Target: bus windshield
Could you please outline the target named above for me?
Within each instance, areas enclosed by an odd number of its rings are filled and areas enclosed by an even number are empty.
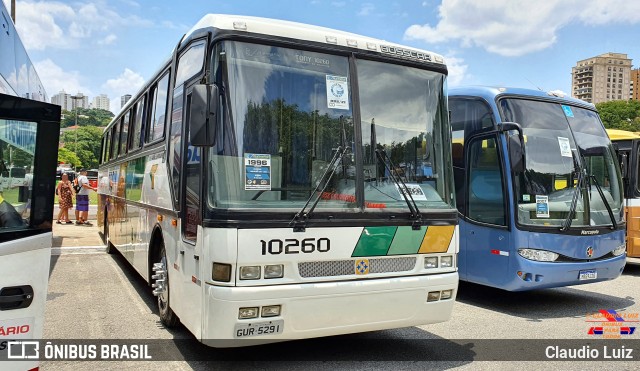
[[[396,167],[395,171],[407,183],[417,202],[438,208],[452,208],[450,199],[451,175],[442,174],[447,156],[442,146],[446,123],[446,95],[444,91],[444,75],[440,73],[370,61],[358,61],[358,76],[351,75],[348,57],[281,47],[226,41],[218,44],[214,51],[212,71],[215,81],[224,93],[220,103],[222,107],[215,145],[209,151],[209,203],[215,208],[301,208],[319,184],[322,190],[317,208],[359,211],[361,206],[356,203],[357,178],[366,181],[364,207],[372,209],[403,208],[407,206],[397,187],[385,174],[384,165],[371,156],[371,143],[387,152]],[[365,167],[365,176],[357,174],[355,132],[362,132]],[[353,114],[355,101],[352,81],[358,78],[362,115],[361,128],[354,127]],[[337,151],[346,147],[346,152],[333,167],[329,166]]]
[[[622,221],[622,184],[618,168],[615,164],[615,153],[597,113],[585,108],[557,103],[509,98],[500,101],[504,121],[519,122],[522,126],[525,139],[526,164],[524,171],[514,176],[518,207],[518,222],[522,224],[559,227],[563,226],[568,217],[573,203],[575,211],[570,224],[574,227],[597,226],[611,225]],[[613,220],[608,210],[608,206],[613,213]]]

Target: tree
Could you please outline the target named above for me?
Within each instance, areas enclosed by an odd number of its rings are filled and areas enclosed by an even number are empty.
[[[77,108],[77,120],[78,126],[94,126],[103,127],[108,125],[115,115],[112,112],[101,109],[93,109]],[[61,123],[61,127],[65,128],[66,127],[74,126],[76,122],[76,110],[69,111],[63,110],[62,113],[64,118]]]
[[[640,131],[640,101],[631,100],[627,101],[618,100],[595,104],[604,125],[606,128],[626,130],[634,132]]]
[[[101,147],[102,130],[96,127],[88,126],[84,127],[81,127],[73,131],[64,132],[60,141],[64,143],[63,148],[67,149],[75,154],[81,163],[81,166],[92,168],[96,168],[98,166]]]
[[[81,162],[74,152],[71,151],[66,148],[63,147],[58,149],[58,162],[61,163],[71,164],[73,167],[77,167],[82,166]]]

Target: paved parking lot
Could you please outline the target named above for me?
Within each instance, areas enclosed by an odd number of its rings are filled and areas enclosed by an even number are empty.
[[[100,246],[96,227],[63,226],[55,231],[69,233],[70,237],[61,238],[63,255],[53,255],[44,333],[45,339],[161,339],[173,362],[94,362],[82,365],[77,362],[46,361],[42,365],[43,370],[76,369],[82,368],[156,370],[228,368],[241,369],[307,369],[311,368],[334,369],[378,369],[521,368],[522,362],[471,361],[474,351],[490,344],[495,349],[522,341],[522,352],[528,352],[526,339],[545,339],[551,343],[556,339],[595,339],[587,333],[591,324],[586,321],[586,315],[604,309],[613,309],[620,313],[639,313],[640,266],[627,266],[622,276],[614,281],[564,288],[521,293],[510,293],[471,284],[461,284],[451,321],[433,325],[276,344],[265,346],[231,349],[214,349],[201,345],[183,326],[173,331],[162,327],[156,313],[155,298],[146,284],[120,255],[109,255],[98,249],[69,249],[67,244],[84,242],[89,246]],[[572,362],[526,362],[527,366],[539,369],[598,369],[602,368],[635,369],[635,362]],[[428,361],[448,351],[461,354],[460,359],[435,362]],[[609,340],[596,339],[590,345],[595,346]],[[637,331],[630,338],[638,339]],[[490,343],[479,339],[494,339]],[[215,360],[213,364],[202,359]]]

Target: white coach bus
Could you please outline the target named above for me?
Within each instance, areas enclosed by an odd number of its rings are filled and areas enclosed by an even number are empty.
[[[220,347],[368,331],[448,321],[459,285],[456,264],[458,235],[452,172],[446,88],[447,67],[440,55],[340,31],[283,21],[241,16],[206,15],[182,38],[170,58],[105,129],[99,179],[99,224],[110,252],[116,248],[154,288],[161,320],[167,327],[181,322],[202,342]]]
[[[24,343],[43,338],[45,310],[51,255],[53,210],[61,107],[47,103],[47,96],[41,82],[17,32],[4,2],[0,1],[0,260],[0,370],[38,370],[38,357]]]

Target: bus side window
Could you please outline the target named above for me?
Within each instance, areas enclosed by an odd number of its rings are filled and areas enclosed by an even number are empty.
[[[165,122],[167,103],[169,80],[169,73],[167,72],[152,89],[150,94],[151,104],[150,111],[149,109],[150,120],[147,138],[147,143],[155,141],[163,137],[165,129]]]
[[[120,127],[119,123],[117,123],[113,125],[111,138],[112,138],[111,144],[110,155],[109,159],[115,159],[117,156],[119,145],[120,132],[119,131]]]
[[[133,122],[132,129],[132,138],[130,144],[130,151],[133,151],[141,147],[142,142],[143,122],[144,112],[146,100],[144,95],[135,105]]]
[[[502,178],[501,163],[495,137],[490,138],[475,140],[470,144],[470,148],[469,181],[468,195],[469,218],[481,222],[498,225],[506,225],[506,216],[504,198],[504,192]]]
[[[126,154],[127,150],[128,138],[129,129],[131,114],[131,109],[125,115],[121,121],[120,126],[121,124],[121,133],[120,140],[119,153],[122,157],[122,155]]]

